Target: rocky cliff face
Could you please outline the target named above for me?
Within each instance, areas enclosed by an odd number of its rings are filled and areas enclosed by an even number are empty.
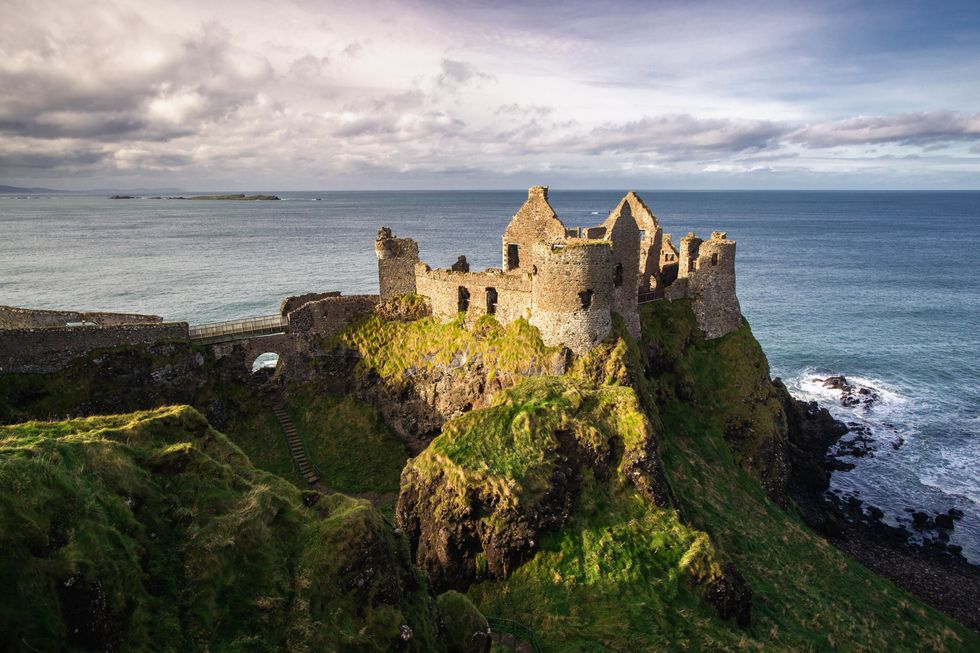
[[[610,387],[594,390],[585,384],[551,379],[528,380],[513,389],[503,392],[494,405],[450,422],[429,448],[405,467],[395,521],[412,540],[416,562],[426,571],[436,588],[464,589],[481,578],[505,578],[536,551],[540,537],[567,524],[579,500],[584,472],[605,483],[615,474],[663,508],[670,505],[670,495],[656,451],[656,440],[652,427],[639,410],[635,395],[627,388]]]

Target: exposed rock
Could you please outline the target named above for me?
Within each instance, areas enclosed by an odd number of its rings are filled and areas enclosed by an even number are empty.
[[[857,406],[861,406],[868,409],[876,403],[880,398],[880,393],[873,388],[857,384],[851,384],[842,374],[821,379],[814,379],[814,381],[822,383],[825,388],[838,390],[841,392],[840,401],[841,405],[848,407]]]
[[[716,610],[721,619],[734,619],[739,627],[746,628],[751,624],[752,590],[734,564],[729,562],[722,565],[722,575],[710,582],[705,594],[705,598]]]
[[[828,448],[838,441],[848,430],[843,423],[833,418],[827,410],[818,406],[816,402],[803,402],[792,397],[781,380],[777,378],[773,383],[779,393],[787,418],[789,450],[791,468],[789,482],[791,486],[817,491],[823,491],[829,486],[830,472],[826,464]]]

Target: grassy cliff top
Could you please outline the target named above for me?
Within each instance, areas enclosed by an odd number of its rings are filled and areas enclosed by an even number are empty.
[[[442,615],[419,572],[410,563],[407,544],[368,503],[338,495],[303,493],[282,479],[252,467],[246,456],[193,409],[178,406],[131,414],[53,422],[35,422],[0,427],[0,585],[0,630],[7,642],[37,650],[86,650],[385,651],[398,644],[406,650],[448,650],[450,645],[439,621],[464,617],[469,624],[480,617],[451,601],[457,618]]]

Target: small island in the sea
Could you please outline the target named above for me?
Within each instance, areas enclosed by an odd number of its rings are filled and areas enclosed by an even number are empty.
[[[223,200],[246,201],[263,201],[280,200],[281,198],[275,195],[260,194],[248,195],[239,193],[237,194],[199,195],[190,197],[178,196],[154,196],[147,198],[157,200],[163,199],[178,200]],[[137,196],[116,194],[109,197],[109,199],[139,199]]]

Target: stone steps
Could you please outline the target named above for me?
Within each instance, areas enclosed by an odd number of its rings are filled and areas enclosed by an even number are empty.
[[[273,411],[286,436],[287,444],[291,454],[304,480],[311,485],[315,485],[319,479],[296,429],[288,412],[280,401],[273,405]]]

